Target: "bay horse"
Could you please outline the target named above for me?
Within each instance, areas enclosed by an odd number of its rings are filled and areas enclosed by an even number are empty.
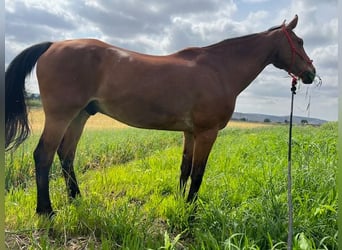
[[[61,163],[69,198],[75,198],[80,193],[73,166],[76,148],[86,122],[90,116],[98,112],[109,116],[128,125],[140,128],[176,131],[184,131],[184,146],[181,164],[180,183],[181,193],[185,194],[186,184],[190,176],[191,180],[187,201],[191,202],[196,200],[208,157],[219,130],[225,127],[233,113],[237,96],[248,86],[267,65],[272,64],[276,67],[287,71],[290,75],[306,84],[312,83],[316,75],[314,66],[304,50],[302,40],[293,31],[298,21],[297,14],[292,21],[259,33],[225,40],[207,47],[191,47],[166,56],[154,56],[139,53],[116,47],[94,39],[83,39],[41,43],[25,49],[11,62],[5,73],[6,108],[5,113],[6,150],[15,149],[26,139],[30,132],[25,101],[25,80],[36,64],[36,71],[45,119],[44,129],[34,153],[37,190],[37,206],[35,211],[39,214],[52,215],[53,211],[49,194],[49,172],[56,151]]]

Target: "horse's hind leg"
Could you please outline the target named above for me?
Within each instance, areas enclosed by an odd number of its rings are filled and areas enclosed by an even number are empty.
[[[190,202],[196,200],[198,191],[200,187],[205,169],[205,168],[209,154],[216,139],[218,131],[217,129],[207,130],[208,131],[201,132],[195,135],[195,140],[193,160],[192,164],[191,177],[191,183],[187,201]]]
[[[77,182],[74,170],[73,163],[78,142],[80,138],[85,124],[89,117],[89,114],[83,110],[72,122],[69,126],[67,130],[57,151],[62,167],[62,169],[66,184],[69,198],[74,198],[81,193],[80,192]]]
[[[194,142],[194,138],[193,134],[188,132],[184,132],[184,146],[182,159],[181,166],[180,185],[180,190],[184,196],[185,193],[186,185],[188,179],[190,175],[192,164],[193,152]]]
[[[55,153],[68,125],[69,121],[64,119],[52,119],[47,116],[44,129],[38,144],[34,152],[35,167],[36,173],[37,195],[37,206],[36,211],[38,214],[42,214],[51,215],[53,212],[50,199],[49,192],[49,173],[50,169]]]

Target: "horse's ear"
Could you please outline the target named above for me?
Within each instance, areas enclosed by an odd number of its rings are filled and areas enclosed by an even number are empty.
[[[294,19],[285,27],[289,30],[293,30],[297,25],[298,21],[298,15],[295,15]]]

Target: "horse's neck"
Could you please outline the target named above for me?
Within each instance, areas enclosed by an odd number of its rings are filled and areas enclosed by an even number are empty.
[[[266,66],[272,62],[273,48],[272,42],[264,33],[260,33],[239,38],[229,39],[217,44],[207,47],[207,51],[216,55],[217,60],[216,65],[221,73],[225,82],[229,85],[230,89],[232,86],[237,95],[246,88],[258,75]]]

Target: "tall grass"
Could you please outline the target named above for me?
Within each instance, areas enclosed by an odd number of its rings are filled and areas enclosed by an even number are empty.
[[[61,177],[59,164],[56,160],[52,170],[51,197],[57,216],[51,221],[34,215],[35,201],[35,188],[32,169],[34,169],[31,154],[37,139],[33,137],[14,153],[6,156],[6,242],[10,248],[19,247],[50,249],[209,249],[286,249],[287,229],[287,174],[287,127],[276,126],[267,128],[249,129],[227,128],[221,132],[209,159],[197,205],[185,203],[178,191],[179,168],[182,149],[182,135],[178,133],[129,129],[109,131],[89,131],[82,137],[75,162],[82,196],[70,204],[67,200],[64,181]],[[294,249],[337,249],[337,199],[335,178],[337,165],[336,154],[337,123],[331,123],[318,127],[294,127],[293,163]]]
[[[120,129],[110,130],[109,129],[99,131],[95,130],[91,130],[83,134],[79,144],[75,160],[75,170],[82,173],[91,169],[96,169],[125,163],[146,157],[156,152],[161,151],[168,147],[182,145],[182,134],[178,133],[171,133],[163,131],[157,131],[151,132],[146,130],[132,129]],[[18,148],[15,152],[11,152],[5,155],[6,164],[5,179],[5,190],[17,187],[25,188],[32,180],[34,176],[34,170],[33,151],[38,142],[39,136],[34,134]],[[51,178],[58,177],[61,175],[61,169],[59,164],[58,157],[56,157],[51,169]]]

